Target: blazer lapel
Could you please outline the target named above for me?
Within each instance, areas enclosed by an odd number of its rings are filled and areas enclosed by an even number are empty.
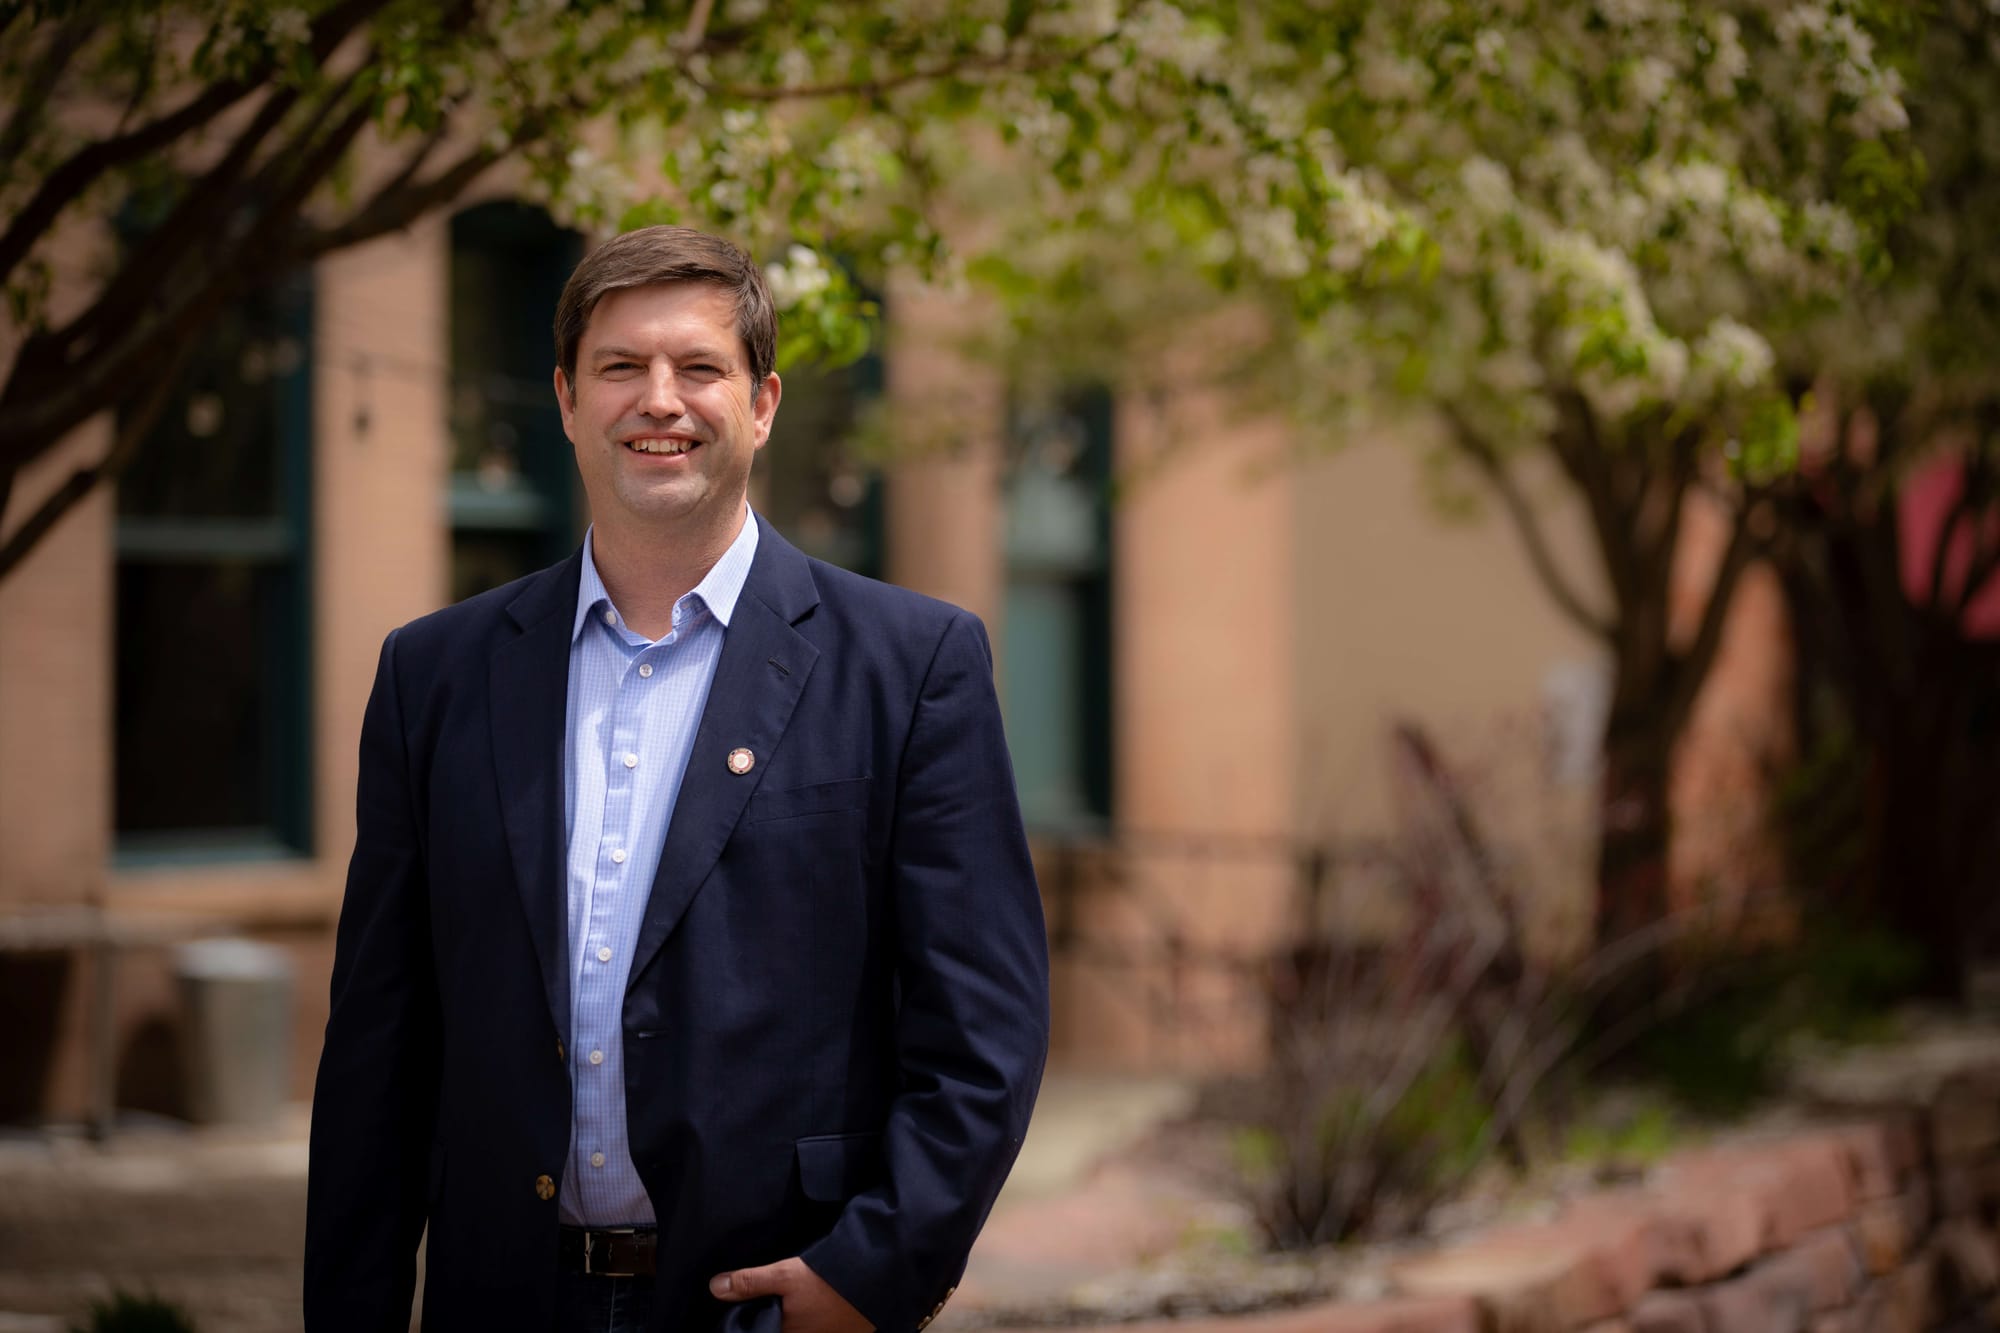
[[[793,626],[818,604],[806,558],[760,519],[759,543],[753,565],[728,626],[708,699],[677,797],[628,978],[628,992],[673,931],[713,867],[766,770],[761,764],[777,749],[819,653]],[[731,752],[746,748],[757,763],[747,774],[733,773],[728,762]]]
[[[567,1037],[569,1026],[563,753],[566,723],[569,653],[581,567],[580,553],[531,582],[506,609],[522,633],[496,650],[490,668],[492,745],[506,836],[556,1032]]]

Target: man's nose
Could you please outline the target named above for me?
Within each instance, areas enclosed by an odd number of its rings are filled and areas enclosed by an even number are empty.
[[[650,369],[638,408],[643,414],[654,419],[671,419],[682,414],[683,408],[674,370],[671,365],[661,365]]]

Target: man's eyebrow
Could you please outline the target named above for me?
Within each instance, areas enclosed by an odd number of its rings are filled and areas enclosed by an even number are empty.
[[[704,347],[694,347],[681,352],[676,359],[684,362],[701,361],[726,363],[728,358],[725,352]]]
[[[649,359],[646,353],[636,350],[615,345],[593,348],[589,358],[592,363],[599,363],[608,359],[626,359],[642,361]],[[684,362],[703,361],[726,363],[729,358],[725,352],[702,346],[681,350],[673,359]]]

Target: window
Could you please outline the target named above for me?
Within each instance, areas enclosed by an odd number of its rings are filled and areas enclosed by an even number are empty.
[[[119,858],[145,860],[310,852],[310,739],[309,556],[312,290],[310,276],[302,274],[244,298],[207,331],[177,391],[118,484],[116,527],[115,822]]]
[[[1051,833],[1100,827],[1111,815],[1110,483],[1113,399],[1102,389],[1085,389],[1015,406],[1010,425],[1011,453],[1005,500],[1006,585],[1000,667],[1003,707],[1024,815],[1031,826]]]
[[[542,209],[500,201],[460,212],[451,222],[450,302],[452,599],[460,600],[557,562],[571,551],[581,538],[573,459],[553,390],[553,317],[563,286],[582,254],[581,236],[556,225]]]

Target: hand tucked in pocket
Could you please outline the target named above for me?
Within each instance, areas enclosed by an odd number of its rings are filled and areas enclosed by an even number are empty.
[[[784,1333],[873,1333],[874,1325],[796,1256],[773,1264],[721,1273],[710,1280],[710,1293],[721,1301],[738,1302],[766,1296],[777,1296],[781,1302]]]

